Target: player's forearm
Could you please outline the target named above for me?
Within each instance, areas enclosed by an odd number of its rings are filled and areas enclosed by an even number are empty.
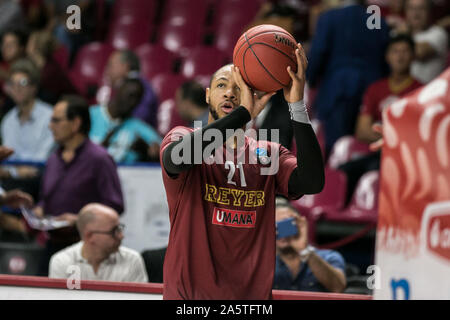
[[[332,292],[340,293],[345,289],[346,285],[346,279],[344,274],[340,269],[335,268],[324,260],[319,256],[313,252],[308,259],[308,265],[314,275],[319,282],[328,290]]]
[[[201,143],[201,150],[202,154],[206,147],[213,143],[214,147],[214,150],[223,145],[226,140],[209,142],[202,138],[208,130],[217,130],[220,132],[221,136],[226,138],[226,130],[229,129],[235,130],[243,127],[251,118],[250,114],[246,108],[241,106],[236,109],[226,116],[211,123],[201,129],[184,136],[181,140],[171,143],[165,150],[163,154],[163,164],[166,171],[170,174],[175,175],[191,168],[194,164],[195,152],[200,152],[200,150],[196,150],[194,141]],[[183,157],[183,154],[178,153],[179,149],[182,152],[186,151],[190,152],[188,157]],[[174,159],[184,159],[179,163],[175,163]]]
[[[290,196],[299,196],[305,194],[312,194],[319,193],[323,188],[325,180],[324,175],[324,168],[321,150],[315,134],[306,112],[306,107],[304,107],[304,111],[292,109],[291,104],[291,116],[297,150],[297,167],[290,176],[288,188]],[[297,109],[300,103],[296,103]]]

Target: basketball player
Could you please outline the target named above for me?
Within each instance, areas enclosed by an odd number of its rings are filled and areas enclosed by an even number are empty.
[[[233,136],[226,136],[227,130],[243,128],[247,122],[256,117],[273,93],[258,97],[244,82],[236,66],[227,65],[216,71],[206,92],[210,112],[208,125],[198,130],[182,127],[175,128],[166,135],[161,146],[161,160],[163,179],[169,205],[171,229],[164,267],[164,299],[270,299],[275,265],[275,196],[279,194],[295,200],[305,194],[320,193],[324,184],[323,162],[319,145],[309,120],[303,98],[307,60],[303,49],[299,43],[296,53],[298,69],[296,74],[288,67],[288,72],[292,80],[289,86],[283,89],[285,99],[289,104],[297,147],[297,157],[277,143],[257,141],[239,131]],[[195,161],[197,156],[211,147],[204,134],[221,132],[226,142],[217,144],[207,160],[211,160],[212,153],[229,157],[230,149],[234,155],[223,164],[219,161]],[[261,174],[263,168],[274,164],[267,161],[270,155],[270,161],[278,161],[278,170],[268,175]],[[256,155],[259,161],[255,164],[238,160]]]

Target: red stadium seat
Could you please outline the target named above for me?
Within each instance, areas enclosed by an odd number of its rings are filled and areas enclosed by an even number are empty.
[[[181,68],[181,73],[187,78],[191,78],[202,75],[209,76],[213,74],[216,70],[223,66],[226,61],[225,56],[218,48],[201,46],[189,50],[189,53],[183,61]]]
[[[164,24],[158,34],[157,42],[168,50],[173,52],[180,56],[186,56],[188,53],[185,48],[195,47],[203,43],[203,28],[197,26],[183,25],[176,25]]]
[[[115,0],[114,4],[112,17],[112,21],[122,16],[129,15],[133,16],[137,18],[143,18],[147,19],[151,24],[156,17],[158,6],[158,0]]]
[[[159,74],[154,77],[151,81],[152,86],[159,98],[159,102],[167,99],[174,98],[176,90],[186,79],[184,76],[177,74]]]
[[[88,96],[90,86],[98,86],[102,78],[105,66],[110,55],[113,51],[113,48],[109,45],[98,42],[94,42],[88,44],[81,48],[77,55],[73,66],[70,72],[70,77],[73,83],[81,94],[85,96]]]
[[[218,48],[226,53],[230,58],[232,55],[234,47],[236,42],[245,29],[253,19],[260,8],[263,1],[255,0],[257,1],[239,0],[230,0],[226,1],[219,1],[215,9],[214,18],[214,24],[212,28],[215,35],[214,40],[214,45]]]
[[[164,24],[177,25],[182,25],[191,24],[195,23],[201,25],[199,26],[204,26],[205,24],[206,17],[209,4],[209,0],[166,0],[164,6],[163,18]]]
[[[352,136],[345,136],[338,139],[335,143],[330,153],[328,161],[328,166],[332,168],[336,168],[345,163],[351,160],[367,154],[370,152],[368,144],[361,142]]]
[[[327,221],[362,224],[376,224],[378,217],[378,205],[379,183],[379,171],[369,171],[361,177],[356,188],[350,204],[345,210],[329,210],[324,213],[324,217]]]
[[[159,107],[157,117],[157,124],[158,122],[157,129],[158,133],[162,136],[164,136],[173,128],[177,126],[186,126],[188,125],[180,116],[176,108],[174,99],[167,99],[162,101]]]
[[[162,46],[149,44],[140,45],[135,51],[140,60],[141,66],[141,73],[144,78],[151,82],[154,76],[158,74],[167,73],[172,73],[174,66],[175,62],[175,58],[174,54],[163,47]]]
[[[66,46],[61,44],[54,51],[52,56],[55,62],[56,61],[64,71],[68,71],[70,54]]]
[[[125,16],[113,24],[107,35],[107,42],[113,47],[117,49],[133,49],[142,44],[149,42],[151,38],[153,30],[153,26],[149,22],[149,20],[137,20],[132,16]]]
[[[308,219],[308,224],[309,228],[308,233],[310,242],[315,242],[315,226],[318,220],[327,212],[333,212],[343,210],[346,198],[347,178],[343,172],[329,168],[325,168],[325,186],[321,193],[312,195],[305,195],[298,200],[292,202],[292,205],[297,208],[298,211]]]

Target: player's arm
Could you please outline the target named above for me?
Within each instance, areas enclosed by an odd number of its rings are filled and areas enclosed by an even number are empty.
[[[299,44],[295,52],[297,59],[298,70],[296,74],[288,66],[288,72],[292,80],[288,87],[283,88],[284,96],[289,106],[296,144],[297,150],[297,166],[292,173],[289,179],[288,190],[290,196],[296,198],[304,194],[310,194],[319,193],[323,188],[325,180],[324,175],[324,168],[321,150],[314,131],[310,122],[303,98],[305,82],[305,73],[307,65],[307,60],[303,47]]]
[[[224,140],[210,142],[202,139],[206,131],[214,129],[220,131],[222,137],[226,138],[226,130],[231,129],[235,130],[244,127],[246,123],[258,115],[270,98],[275,93],[269,93],[260,98],[253,94],[241,93],[241,105],[226,116],[215,121],[202,128],[184,136],[178,141],[173,142],[163,151],[162,162],[165,169],[170,175],[175,176],[189,169],[194,166],[194,162],[195,152],[199,153],[199,150],[194,148],[195,145],[201,144],[201,149],[202,155],[205,148],[213,143],[214,150],[223,145]],[[184,151],[189,152],[189,157],[184,157]],[[182,159],[181,164],[174,159]],[[239,72],[237,68],[233,72]]]

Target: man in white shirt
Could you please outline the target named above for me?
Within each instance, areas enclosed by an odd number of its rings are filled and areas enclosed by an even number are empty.
[[[49,278],[69,278],[78,266],[80,273],[80,280],[97,280],[122,282],[148,282],[148,278],[143,259],[139,253],[131,249],[121,246],[121,242],[123,238],[123,226],[119,221],[119,215],[114,209],[97,203],[93,203],[87,205],[81,209],[76,224],[82,240],[81,241],[54,254],[50,260],[49,273]]]
[[[10,160],[37,161],[46,161],[54,142],[50,129],[48,127],[52,113],[52,107],[36,98],[39,81],[39,73],[35,65],[29,59],[21,59],[12,65],[9,79],[7,83],[7,91],[17,105],[5,115],[1,123],[1,129],[2,141],[4,145],[15,150],[14,154],[10,158]],[[25,177],[19,172],[29,172],[24,170],[17,172],[9,169],[9,173],[14,176]]]
[[[444,71],[446,65],[448,50],[448,36],[445,29],[439,26],[430,24],[432,4],[431,0],[407,0],[405,4],[406,26],[397,31],[409,31],[411,34],[416,44],[416,48],[415,52],[416,58],[411,67],[412,76],[424,84],[428,83],[439,75]]]

